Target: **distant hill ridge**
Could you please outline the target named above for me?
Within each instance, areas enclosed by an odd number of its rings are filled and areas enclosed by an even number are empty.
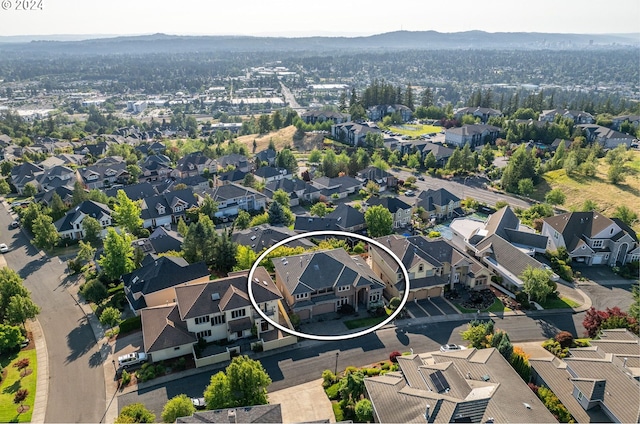
[[[640,34],[577,34],[506,32],[491,33],[482,31],[472,31],[449,33],[444,33],[433,31],[397,31],[371,36],[347,37],[320,36],[306,37],[212,36],[198,36],[170,35],[161,33],[149,35],[104,37],[81,40],[70,40],[71,35],[52,35],[50,40],[41,40],[47,36],[36,36],[40,41],[27,41],[29,36],[0,37],[0,51],[82,54],[108,54],[127,53],[131,54],[242,51],[303,51],[352,50],[357,51],[378,49],[393,50],[421,49],[428,50],[451,49],[558,49],[584,49],[640,47]]]

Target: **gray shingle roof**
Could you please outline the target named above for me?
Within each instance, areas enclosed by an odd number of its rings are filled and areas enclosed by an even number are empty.
[[[190,416],[177,418],[176,423],[223,423],[227,424],[231,422],[244,423],[282,423],[283,421],[280,403],[273,405],[258,405],[254,406],[207,411],[199,411]],[[234,415],[230,418],[231,410]]]
[[[372,197],[367,200],[367,205],[372,206],[381,205],[391,212],[393,214],[397,213],[398,210],[406,210],[411,209],[411,206],[396,197],[391,197],[387,196],[385,197]]]
[[[58,232],[68,231],[73,229],[72,223],[83,214],[96,219],[99,221],[106,216],[111,216],[112,212],[108,206],[104,204],[88,200],[81,203],[69,211],[64,216],[53,224]]]
[[[235,231],[232,235],[232,241],[241,245],[250,246],[255,252],[259,252],[266,248],[273,246],[276,243],[297,234],[295,232],[286,227],[275,227],[267,224],[239,231]],[[287,246],[294,247],[301,246],[307,248],[316,246],[309,240],[303,238],[287,243]]]

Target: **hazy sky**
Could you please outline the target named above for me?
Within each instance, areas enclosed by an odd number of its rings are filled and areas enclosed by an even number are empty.
[[[0,35],[83,34],[146,34],[160,32],[170,34],[222,34],[294,36],[321,35],[367,35],[399,30],[453,32],[472,30],[495,32],[619,33],[640,32],[640,0],[613,0],[593,2],[582,0],[542,0],[532,1],[510,0],[458,0],[454,1],[408,0],[400,1],[324,0],[320,1],[246,0],[0,0]],[[14,10],[19,2],[41,2],[42,10]]]

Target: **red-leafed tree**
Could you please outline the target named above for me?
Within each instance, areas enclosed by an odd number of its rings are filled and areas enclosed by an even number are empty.
[[[636,334],[638,331],[638,324],[637,320],[629,315],[625,312],[621,311],[619,307],[608,308],[604,311],[599,311],[593,307],[588,310],[585,318],[583,321],[583,326],[585,327],[587,335],[592,338],[596,337],[601,330],[619,328],[627,328]]]

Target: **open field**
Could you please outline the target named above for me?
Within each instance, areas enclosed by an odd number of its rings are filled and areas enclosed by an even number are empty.
[[[538,184],[532,197],[543,202],[546,193],[552,189],[558,188],[567,196],[563,208],[571,210],[579,210],[586,199],[591,199],[598,205],[598,211],[606,216],[611,216],[617,206],[625,205],[634,211],[640,211],[640,152],[634,151],[629,153],[633,159],[624,165],[628,172],[624,183],[617,185],[610,184],[607,178],[609,166],[604,159],[600,159],[596,175],[592,177],[576,174],[569,177],[563,169],[551,171],[544,174],[542,183]],[[640,231],[640,222],[636,222],[633,227],[636,232]]]
[[[393,126],[389,127],[390,131],[413,137],[417,137],[424,134],[436,133],[440,133],[442,127],[430,125],[423,125],[421,124],[417,125],[409,124],[405,124],[400,126]]]
[[[301,152],[309,152],[315,147],[322,150],[322,143],[324,136],[321,134],[306,134],[302,140],[294,140],[294,135],[296,131],[296,126],[290,126],[285,128],[265,134],[260,135],[256,134],[240,136],[234,142],[245,145],[250,152],[253,151],[253,142],[256,141],[257,146],[255,151],[258,152],[267,148],[271,139],[274,143],[277,151],[282,149],[286,146],[289,145]]]

